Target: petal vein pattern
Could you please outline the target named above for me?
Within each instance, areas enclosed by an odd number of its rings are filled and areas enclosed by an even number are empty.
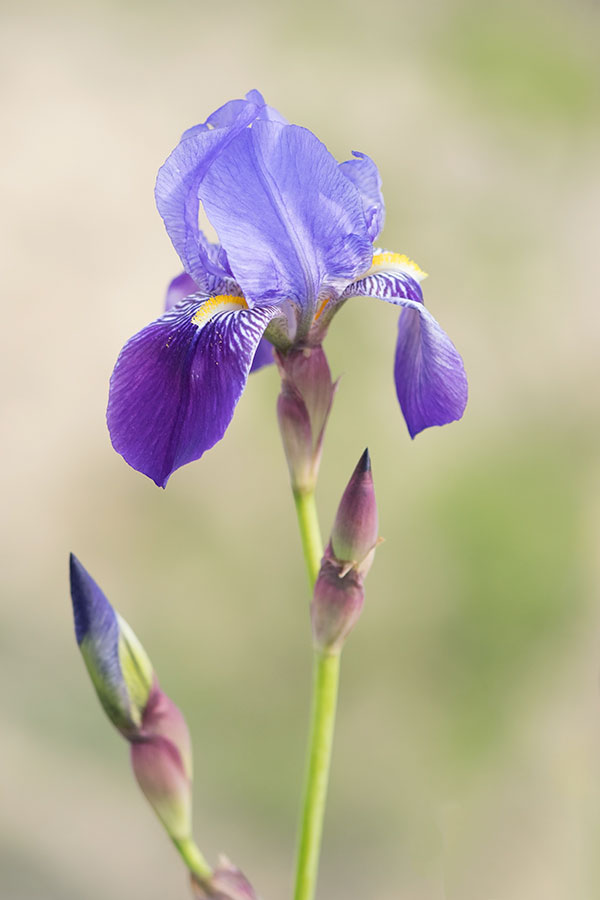
[[[121,352],[111,378],[107,420],[113,446],[131,466],[149,476],[158,485],[164,487],[173,471],[199,457],[222,438],[245,386],[255,353],[267,326],[281,312],[276,305],[247,309],[242,297],[210,298],[192,297],[182,301],[129,340]]]
[[[323,287],[340,288],[368,269],[371,259],[371,246],[361,198],[354,184],[340,172],[338,164],[320,141],[306,129],[267,121],[257,121],[230,141],[213,162],[199,187],[200,198],[225,250],[234,277],[250,301],[258,302],[291,299],[312,317],[319,292]]]
[[[344,300],[354,296],[373,297],[403,307],[399,323],[395,357],[394,374],[397,395],[411,438],[429,426],[446,424],[461,418],[467,403],[468,387],[462,358],[447,335],[429,311],[424,307],[420,285],[407,272],[372,274],[350,286],[343,295]]]

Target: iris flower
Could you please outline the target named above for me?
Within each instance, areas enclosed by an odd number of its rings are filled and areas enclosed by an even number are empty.
[[[170,284],[165,313],[130,339],[120,353],[111,380],[107,419],[113,445],[130,465],[164,487],[174,470],[198,458],[224,436],[251,371],[273,361],[273,347],[284,355],[294,349],[320,346],[334,315],[349,298],[378,298],[401,308],[394,367],[397,396],[411,437],[428,427],[460,419],[467,401],[467,382],[460,354],[424,304],[420,282],[426,275],[404,255],[373,247],[385,219],[378,168],[368,156],[354,151],[352,159],[339,164],[311,131],[289,123],[254,90],[243,100],[232,100],[216,111],[204,123],[187,130],[158,173],[155,195],[158,209],[185,271]],[[217,233],[219,243],[210,243],[199,227],[200,204]]]

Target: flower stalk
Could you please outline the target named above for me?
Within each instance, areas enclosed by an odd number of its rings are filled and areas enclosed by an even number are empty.
[[[311,900],[315,895],[333,742],[339,681],[340,661],[340,652],[317,651],[314,660],[313,687],[311,725],[308,746],[308,762],[297,854],[294,900]]]

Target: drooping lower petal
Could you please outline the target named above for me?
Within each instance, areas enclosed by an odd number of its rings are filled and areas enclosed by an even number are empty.
[[[244,129],[219,152],[199,186],[199,193],[208,217],[218,233],[234,276],[248,298],[255,301],[292,300],[301,308],[311,308],[311,321],[319,291],[328,285],[340,287],[367,269],[371,258],[371,248],[361,196],[352,182],[342,174],[336,161],[318,139],[305,129],[269,121],[255,121],[250,129]]]
[[[363,204],[370,239],[373,243],[383,228],[385,219],[385,206],[381,190],[382,182],[377,166],[367,155],[358,151],[353,151],[354,159],[348,160],[340,164],[340,170],[353,183],[360,193]]]
[[[252,373],[257,371],[268,365],[274,363],[274,347],[267,339],[263,338],[259,344],[253,359],[250,371]]]
[[[172,473],[181,466],[198,458],[223,437],[245,385],[255,353],[266,327],[281,312],[274,305],[249,309],[241,296],[190,298],[182,301],[129,340],[119,356],[111,379],[107,420],[113,446],[130,465],[164,487]]]
[[[343,300],[356,296],[370,296],[403,307],[399,323],[394,372],[397,395],[411,438],[429,426],[446,424],[461,418],[467,402],[468,386],[462,358],[447,335],[423,304],[421,287],[409,273],[397,272],[370,275],[351,285],[344,293]]]

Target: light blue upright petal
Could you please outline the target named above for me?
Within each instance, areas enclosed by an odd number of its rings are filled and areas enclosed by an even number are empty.
[[[382,181],[376,164],[365,154],[353,150],[354,159],[346,161],[340,164],[340,169],[345,176],[350,179],[358,190],[361,196],[365,213],[370,238],[373,243],[383,228],[385,220],[385,207],[381,189]]]
[[[339,290],[359,274],[367,270],[371,261],[371,244],[360,194],[350,180],[342,174],[336,161],[321,142],[308,130],[295,126],[284,126],[271,121],[255,121],[252,128],[242,130],[220,150],[199,186],[200,198],[226,252],[233,275],[250,301],[261,302],[290,299],[303,309],[312,321],[319,292],[327,288]]]
[[[259,110],[255,105],[246,101],[230,101],[239,105],[237,114],[232,120],[228,127],[210,129],[204,125],[198,130],[189,131],[170,155],[158,173],[155,190],[156,203],[172,242],[181,259],[185,270],[197,284],[202,285],[207,273],[223,277],[232,275],[220,246],[211,244],[200,230],[198,218],[199,212],[198,187],[211,164],[228,143],[257,117]]]

